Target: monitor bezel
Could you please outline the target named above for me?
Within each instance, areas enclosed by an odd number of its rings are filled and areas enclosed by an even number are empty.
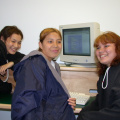
[[[100,35],[100,27],[99,23],[95,22],[90,22],[92,23],[81,23],[77,24],[61,25],[60,24],[59,29],[61,33],[62,37],[63,37],[63,30],[66,29],[82,28],[89,27],[90,29],[90,39],[91,51],[90,49],[91,55],[89,56],[85,56],[69,55],[64,55],[63,52],[63,46],[62,48],[60,56],[60,61],[62,61],[66,63],[70,63],[75,64],[73,63],[78,64],[84,64],[89,63],[87,64],[94,63],[95,63],[94,56],[94,48],[93,46],[95,38],[99,35]],[[62,40],[62,46],[63,44],[63,39]]]

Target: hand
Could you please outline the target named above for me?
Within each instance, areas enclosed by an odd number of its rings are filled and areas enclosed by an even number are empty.
[[[1,66],[0,67],[0,74],[4,76],[6,72],[6,70],[14,65],[14,62],[10,62]]]
[[[6,67],[7,66],[3,65],[1,66],[0,67],[0,75],[5,76],[6,72]]]
[[[76,104],[76,98],[69,98],[68,100],[68,104],[71,105],[72,109],[75,110]]]

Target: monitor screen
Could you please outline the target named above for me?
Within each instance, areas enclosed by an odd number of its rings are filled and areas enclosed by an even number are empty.
[[[66,55],[72,55],[85,56],[89,56],[91,55],[90,46],[91,48],[90,43],[90,27],[85,27],[87,28],[81,28],[65,29],[63,31],[63,54]]]

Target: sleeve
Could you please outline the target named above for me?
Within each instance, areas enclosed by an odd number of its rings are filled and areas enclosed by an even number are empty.
[[[10,69],[14,70],[12,69],[14,69],[14,65],[18,63],[19,61],[20,63],[20,61],[25,55],[19,52],[15,52],[17,53],[13,55],[11,54],[7,54],[7,58],[9,62],[14,62],[14,64]]]
[[[31,59],[33,58],[26,60],[25,63],[19,63],[19,69],[15,69],[14,75],[16,82],[16,86],[12,99],[12,107],[11,114],[12,120],[32,120],[36,119],[38,120],[42,120],[43,103],[42,103],[45,98],[45,66],[43,62],[39,60],[33,59],[35,58]],[[38,119],[36,113],[37,115],[36,109],[40,109],[39,112],[39,114],[41,118]]]
[[[98,102],[97,101],[98,97],[98,93],[94,101],[89,105],[83,108],[80,112],[78,116],[77,120],[82,120],[82,118],[83,114],[87,112],[88,110],[88,112],[93,111],[98,111]],[[90,119],[86,119],[84,120],[88,120]]]

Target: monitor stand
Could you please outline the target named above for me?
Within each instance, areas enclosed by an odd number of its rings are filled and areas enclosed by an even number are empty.
[[[80,64],[72,63],[66,63],[65,61],[64,65],[68,67],[79,67],[92,68],[96,68],[96,64],[94,63],[78,63]]]

